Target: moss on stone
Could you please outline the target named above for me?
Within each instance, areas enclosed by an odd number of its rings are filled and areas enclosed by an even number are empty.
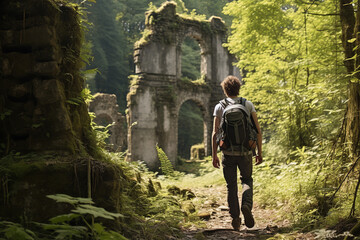
[[[146,12],[146,16],[145,21],[146,27],[140,40],[135,43],[135,48],[139,48],[146,45],[152,40],[168,44],[174,42],[176,37],[177,33],[183,31],[185,26],[193,26],[197,28],[205,34],[211,34],[215,31],[221,31],[226,32],[227,30],[225,25],[221,18],[213,17],[209,18],[209,20],[205,20],[205,16],[201,15],[197,15],[194,11],[189,14],[187,13],[182,13],[180,14],[176,13],[176,3],[172,1],[168,1],[163,4],[157,9]]]
[[[142,33],[142,38],[141,36],[140,40],[136,41],[134,45],[134,47],[135,49],[145,45],[150,42],[149,41],[151,38],[152,33],[153,35],[153,31],[150,29],[145,29]]]
[[[205,155],[205,150],[204,143],[200,143],[202,144],[198,144],[191,146],[190,153],[191,153],[190,160],[194,161],[196,160],[200,160],[204,159]]]
[[[192,80],[188,78],[182,78],[178,81],[177,82],[177,87],[180,89],[182,89],[196,92],[201,91],[210,91],[211,89],[210,85],[208,83],[205,78],[206,78],[205,75],[202,75],[201,78],[200,78],[196,80]]]

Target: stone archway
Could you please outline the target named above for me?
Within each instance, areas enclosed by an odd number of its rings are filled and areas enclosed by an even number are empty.
[[[115,94],[96,93],[93,100],[89,106],[89,111],[95,113],[95,117],[94,122],[98,125],[104,126],[105,127],[111,124],[108,130],[110,135],[108,141],[109,146],[109,150],[116,151],[124,151],[126,148],[126,136],[125,117],[121,115],[118,111],[117,99]]]
[[[187,151],[186,156],[187,154],[190,160],[190,149],[192,145],[198,144],[206,142],[207,136],[207,130],[212,126],[208,126],[208,122],[204,120],[210,118],[209,113],[207,110],[207,106],[202,105],[205,104],[193,98],[184,98],[178,103],[177,108],[177,123],[178,121],[177,128],[177,145],[178,147],[176,152],[178,156],[181,156],[180,152],[182,151],[179,148],[181,145],[179,141],[184,139],[185,135],[191,135],[199,140],[195,142],[193,141],[195,140],[190,137],[187,138],[188,142],[182,142],[184,147]],[[197,111],[201,116],[201,122],[199,118],[197,123],[197,127],[203,129],[194,129],[194,126],[189,126],[190,117],[186,116],[185,118],[181,116],[181,110],[185,103],[187,103],[190,102],[196,105]],[[198,131],[202,132],[201,136]],[[184,133],[184,129],[188,131]],[[201,124],[201,126],[198,125]],[[182,134],[182,139],[181,137]]]
[[[219,83],[228,75],[240,76],[238,69],[232,65],[234,58],[222,45],[226,40],[226,27],[220,18],[214,16],[205,21],[183,18],[176,13],[176,4],[172,2],[166,2],[158,10],[146,12],[146,27],[143,37],[135,45],[134,59],[136,67],[135,71],[136,75],[132,76],[130,91],[127,98],[128,104],[127,116],[128,126],[128,158],[134,161],[138,160],[144,161],[151,170],[156,170],[159,166],[156,149],[157,144],[164,150],[171,162],[175,163],[177,152],[178,113],[182,103],[188,100],[193,100],[201,107],[204,119],[204,143],[206,156],[211,154],[212,111],[217,102],[224,97]],[[181,80],[181,45],[186,37],[192,37],[198,41],[201,51],[201,79],[194,81],[187,81]]]

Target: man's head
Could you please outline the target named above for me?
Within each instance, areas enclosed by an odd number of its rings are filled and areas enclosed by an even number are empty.
[[[235,97],[239,95],[239,92],[241,84],[240,80],[237,77],[230,75],[226,77],[221,83],[222,88],[226,96],[231,97]]]

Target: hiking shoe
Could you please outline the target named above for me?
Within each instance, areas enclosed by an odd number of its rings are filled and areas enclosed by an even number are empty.
[[[240,229],[241,222],[241,218],[233,218],[232,223],[232,227],[235,229],[233,230],[239,231]]]
[[[243,205],[245,206],[242,206],[241,210],[244,216],[245,223],[246,227],[250,228],[254,227],[255,224],[253,216],[251,212],[251,208],[247,205]]]

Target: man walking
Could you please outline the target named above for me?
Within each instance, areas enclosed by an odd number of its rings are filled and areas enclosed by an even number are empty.
[[[230,210],[229,211],[232,218],[232,225],[235,230],[239,230],[241,222],[238,194],[237,171],[238,167],[240,171],[240,177],[242,185],[242,192],[241,211],[244,217],[245,224],[248,228],[252,228],[255,223],[252,213],[253,199],[252,159],[252,150],[243,147],[235,149],[231,145],[231,149],[227,148],[222,150],[222,159],[223,173],[227,184],[228,204]],[[257,149],[256,164],[260,164],[262,161],[262,138],[261,131],[254,106],[250,101],[238,97],[241,84],[239,79],[234,76],[229,76],[225,78],[221,84],[223,91],[227,98],[215,106],[214,113],[214,119],[212,137],[212,158],[214,168],[220,168],[220,162],[217,153],[218,145],[217,138],[222,122],[224,110],[227,105],[232,105],[238,103],[242,103],[252,118],[257,131],[257,140],[256,145]],[[237,134],[237,139],[240,139]]]

